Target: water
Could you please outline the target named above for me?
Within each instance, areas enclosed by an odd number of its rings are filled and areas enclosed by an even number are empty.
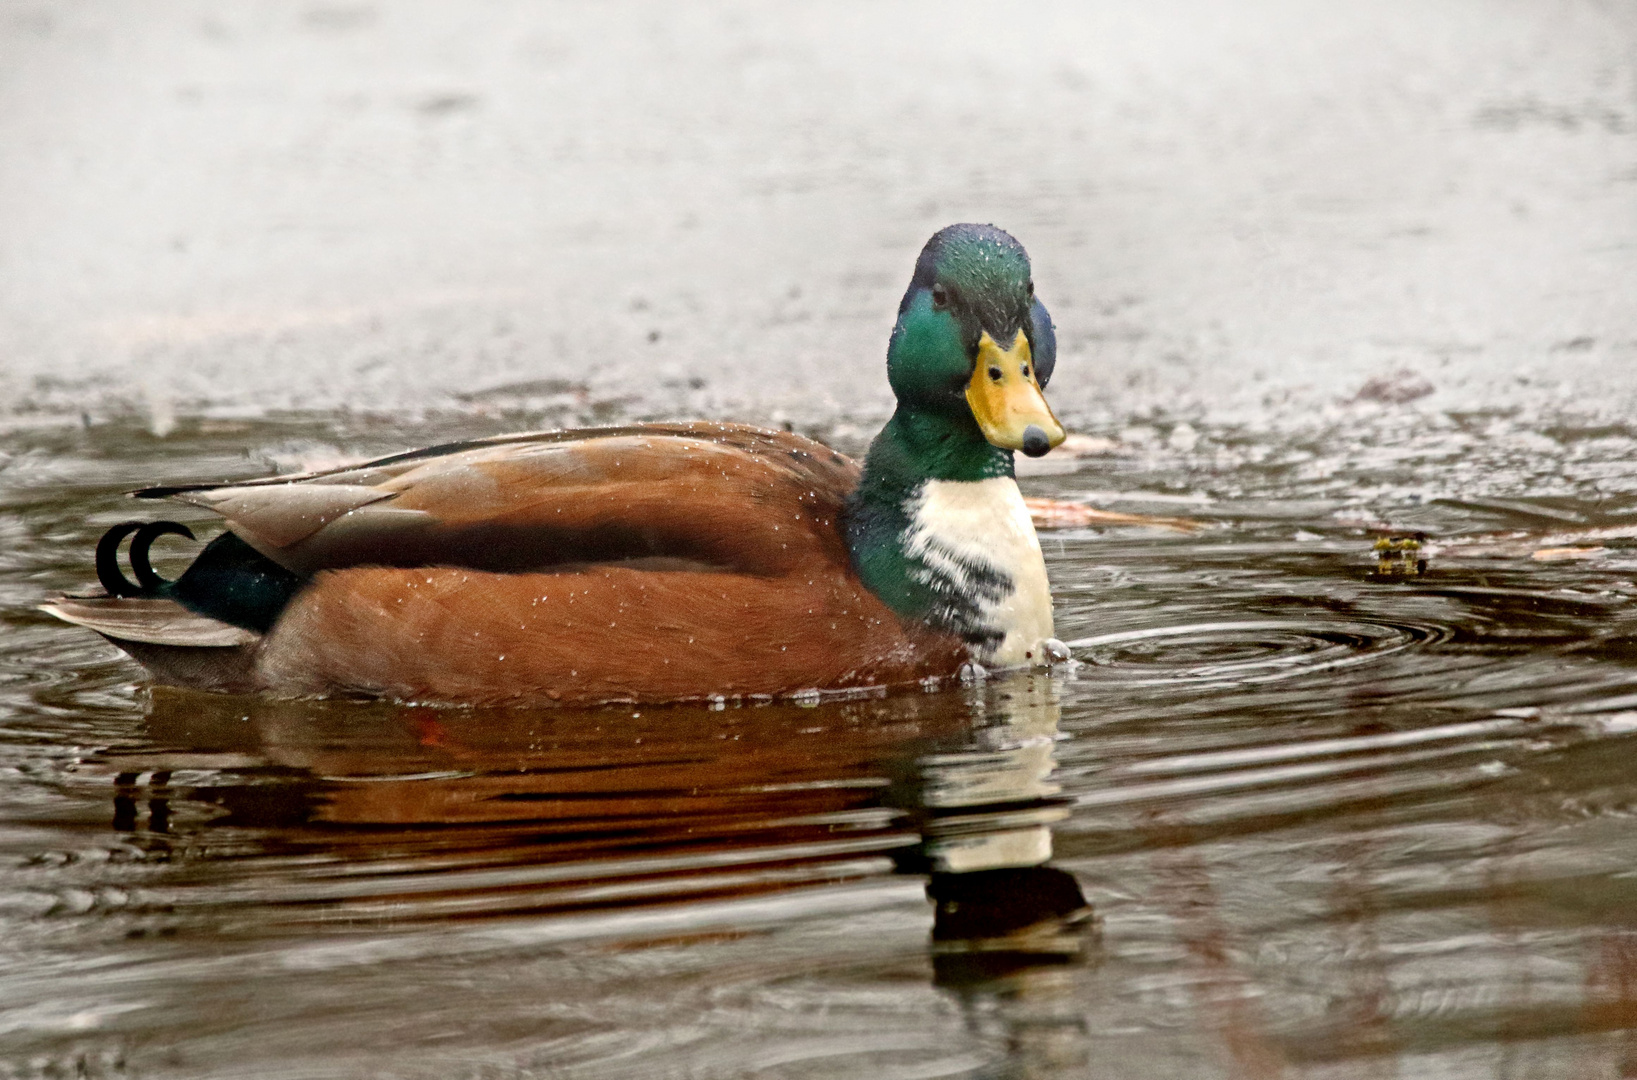
[[[331,413],[253,422],[185,421],[165,440],[132,422],[15,430],[4,439],[4,635],[0,649],[0,1063],[19,1076],[742,1076],[1615,1077],[1637,1067],[1637,895],[1630,758],[1637,746],[1637,496],[1605,490],[1627,435],[1557,427],[1466,498],[1416,485],[1455,456],[1480,462],[1524,441],[1517,431],[1419,413],[1391,455],[1372,449],[1384,417],[1362,410],[1351,425],[1292,437],[1202,427],[1180,448],[1132,428],[1091,433],[1105,453],[1045,462],[1026,490],[1125,511],[1185,515],[1202,528],[1078,528],[1043,533],[1061,633],[1081,663],[1059,674],[1007,676],[982,687],[805,705],[487,712],[336,703],[281,703],[143,689],[115,650],[27,609],[37,595],[86,584],[95,535],[125,512],[116,492],[157,476],[240,475],[496,428],[495,419],[454,413],[401,425]],[[1372,546],[1378,527],[1429,533],[1425,574],[1380,573]],[[169,538],[162,573],[190,546]],[[1535,559],[1548,546],[1588,557]]]

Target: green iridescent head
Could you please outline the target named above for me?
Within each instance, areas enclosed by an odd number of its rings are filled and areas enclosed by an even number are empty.
[[[901,410],[946,420],[956,432],[999,448],[1039,456],[1062,441],[1065,433],[1041,394],[1055,363],[1055,339],[1049,314],[1035,296],[1028,254],[1014,237],[992,225],[958,224],[941,229],[924,246],[901,304],[888,351],[889,378]]]

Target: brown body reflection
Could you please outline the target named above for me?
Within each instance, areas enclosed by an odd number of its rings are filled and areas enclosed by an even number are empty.
[[[457,915],[516,914],[739,895],[835,881],[891,868],[884,856],[918,842],[906,814],[884,806],[881,796],[901,761],[972,726],[972,710],[961,695],[727,709],[696,708],[505,711],[448,710],[374,704],[283,702],[155,690],[147,717],[146,750],[104,753],[96,763],[116,775],[114,826],[140,834],[143,844],[209,874],[216,851],[287,857],[284,875],[255,885],[256,901],[302,917],[390,916],[396,920]]]
[[[1071,877],[1042,866],[1050,854],[1050,824],[1065,815],[1050,777],[1057,710],[1048,678],[1023,676],[981,690],[799,705],[493,711],[331,702],[282,702],[156,689],[147,714],[144,749],[104,752],[91,764],[115,775],[114,824],[204,883],[233,870],[215,855],[258,855],[263,878],[245,884],[242,901],[297,919],[432,918],[583,910],[778,891],[893,871],[931,874],[938,944],[1009,936],[1046,918],[1065,918],[1085,908]],[[198,903],[208,906],[223,893],[201,888]]]
[[[1085,959],[1094,953],[1094,921],[1074,877],[1049,865],[1052,826],[1066,811],[1053,775],[1058,710],[1051,678],[1023,675],[971,690],[802,706],[493,712],[331,703],[294,703],[155,692],[141,750],[103,752],[87,764],[114,779],[114,825],[164,860],[164,920],[184,935],[278,937],[288,940],[361,930],[441,942],[450,928],[507,933],[596,923],[605,955],[666,944],[737,941],[769,930],[723,901],[764,900],[905,873],[927,879],[931,981],[961,1004],[964,1025],[1017,1066],[1006,1075],[1052,1075],[1087,1058]]]
[[[1592,953],[1587,968],[1582,1022],[1586,1031],[1609,1031],[1615,1035],[1604,1049],[1613,1060],[1604,1066],[1603,1074],[1624,1078],[1637,1077],[1637,932],[1616,928],[1601,935],[1591,943]]]

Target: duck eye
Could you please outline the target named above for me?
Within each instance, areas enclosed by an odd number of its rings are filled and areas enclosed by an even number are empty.
[[[1030,374],[1030,370],[1029,365],[1025,364],[1020,366],[1021,374],[1026,378],[1028,378]]]
[[[947,307],[948,303],[948,293],[944,286],[940,285],[934,285],[931,290],[932,302],[935,309],[941,310]]]
[[[988,376],[994,381],[1000,381],[1004,372],[998,367],[992,366],[988,368]]]

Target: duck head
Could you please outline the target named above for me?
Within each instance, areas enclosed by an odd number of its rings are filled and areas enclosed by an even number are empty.
[[[959,224],[940,229],[924,246],[901,304],[888,349],[888,375],[900,409],[943,424],[948,440],[984,443],[997,448],[1039,457],[1062,442],[1066,433],[1043,396],[1055,362],[1055,338],[1049,314],[1035,295],[1029,258],[1020,242],[993,225]]]
[[[888,377],[899,404],[873,443],[843,523],[854,566],[864,583],[898,614],[961,637],[978,664],[1038,663],[1052,634],[1051,596],[1042,554],[1015,478],[1014,450],[1038,457],[1063,441],[1065,433],[1041,392],[1052,375],[1056,351],[1051,319],[1034,293],[1029,258],[1017,240],[994,226],[963,224],[941,229],[924,247],[903,300],[888,349]]]

